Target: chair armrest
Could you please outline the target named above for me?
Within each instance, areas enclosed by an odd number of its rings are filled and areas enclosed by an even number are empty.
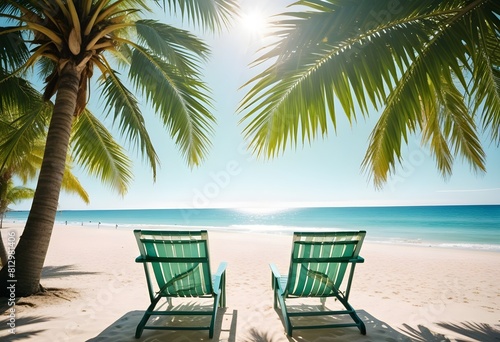
[[[272,289],[276,289],[276,287],[278,288],[280,292],[283,292],[284,291],[283,287],[284,285],[282,283],[284,278],[286,278],[286,277],[281,275],[276,265],[272,263],[268,265],[271,267],[272,277]]]
[[[136,263],[142,263],[146,262],[145,258],[142,256],[138,256],[135,260]]]
[[[202,262],[206,261],[206,258],[202,257],[168,257],[146,256],[141,256],[143,255],[139,256],[134,260],[138,263],[142,263],[163,262],[167,263],[172,262],[184,262],[188,263],[189,262],[193,263]]]
[[[221,283],[225,274],[227,266],[227,262],[221,262],[216,272],[213,276],[213,287],[214,291],[218,293],[219,289],[221,288]],[[224,284],[224,283],[222,284],[223,286]]]
[[[270,264],[269,265],[272,272],[272,276],[277,279],[280,279],[281,277],[281,275],[276,265],[272,263]]]
[[[217,277],[218,276],[222,276],[222,275],[226,270],[227,266],[227,262],[221,262],[219,265],[219,266],[215,274],[213,275]]]
[[[355,258],[349,260],[349,262],[356,263],[364,263],[365,259],[359,256]]]

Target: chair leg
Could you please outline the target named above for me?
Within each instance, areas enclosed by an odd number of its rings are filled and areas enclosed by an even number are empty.
[[[287,333],[288,336],[292,337],[293,329],[293,327],[289,316],[287,310],[284,300],[282,306],[283,304],[282,310],[284,317],[285,322],[285,326]]]
[[[226,283],[226,279],[225,272],[221,274],[221,281],[219,286],[220,286],[218,293],[214,299],[212,315],[209,330],[209,338],[213,338],[214,333],[214,329],[215,323],[217,316],[218,307],[225,307],[226,305],[226,291],[225,287]]]
[[[278,307],[278,298],[279,294],[278,293],[279,289],[278,285],[278,281],[275,277],[273,280],[273,295],[274,293],[273,305],[274,309],[277,309]]]
[[[144,327],[146,324],[150,316],[150,315],[146,313],[141,320],[136,329],[135,338],[140,338],[144,329]]]
[[[149,318],[152,314],[156,305],[160,299],[162,297],[158,296],[153,299],[153,300],[147,309],[140,322],[137,327],[135,337],[138,338],[141,336],[145,326]]]
[[[325,309],[326,299],[328,298],[324,297],[321,297],[320,300],[321,305],[322,303],[322,308]]]
[[[209,330],[209,337],[210,339],[213,338],[214,332],[214,327],[217,314],[218,307],[221,300],[221,294],[219,291],[219,293],[214,299],[213,307],[210,325]]]
[[[364,323],[359,317],[356,313],[354,309],[348,302],[346,299],[341,297],[342,296],[337,296],[337,298],[344,306],[350,312],[349,314],[356,324],[362,335],[366,335],[366,328]]]
[[[358,328],[359,328],[360,332],[362,335],[366,335],[366,328],[364,323],[360,320]]]
[[[366,335],[366,328],[364,324],[357,314],[355,313],[351,313],[350,315],[351,317],[357,325],[357,326],[360,331],[360,332],[362,335]]]
[[[221,287],[220,294],[221,292],[220,303],[220,307],[226,307],[226,273],[225,270],[221,277]]]
[[[275,295],[276,296],[282,311],[283,319],[286,331],[288,336],[292,337],[292,331],[293,329],[290,318],[288,314],[286,305],[284,297],[276,292],[279,290],[276,290]]]

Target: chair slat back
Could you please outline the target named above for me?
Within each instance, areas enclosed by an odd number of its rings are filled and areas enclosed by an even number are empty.
[[[151,266],[160,292],[163,296],[194,297],[212,294],[212,287],[210,267],[208,251],[208,235],[206,231],[199,231],[195,232],[191,231],[178,231],[174,232],[166,231],[146,231],[143,230],[135,232],[141,255]]]
[[[350,260],[357,257],[366,233],[363,230],[358,232],[339,232],[317,233],[295,233],[292,250],[292,255],[288,278],[287,291],[287,295],[303,297],[326,297],[334,294],[339,290],[343,281]]]

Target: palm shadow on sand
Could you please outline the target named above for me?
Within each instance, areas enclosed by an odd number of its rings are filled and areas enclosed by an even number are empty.
[[[500,341],[500,330],[497,329],[488,324],[481,323],[465,322],[460,324],[440,322],[436,324],[442,328],[463,336],[464,339],[457,337],[452,340],[440,333],[433,332],[428,328],[422,325],[418,325],[416,329],[404,323],[404,329],[401,331],[408,336],[410,342],[449,342],[453,341],[460,342],[467,342],[472,340],[485,342],[490,341]]]
[[[94,272],[78,271],[78,267],[75,265],[64,265],[60,266],[47,266],[43,267],[42,272],[42,283],[43,279],[54,278],[61,278],[69,276],[81,275],[98,274],[100,272]]]
[[[48,317],[27,316],[22,318],[17,318],[15,321],[15,333],[10,333],[9,331],[10,327],[6,324],[9,323],[9,319],[2,320],[2,332],[9,335],[2,334],[3,338],[5,338],[5,341],[22,341],[28,338],[32,338],[46,331],[45,329],[31,330],[30,325],[43,323],[51,320],[54,318]]]
[[[328,329],[322,330],[321,337],[318,338],[317,330],[311,332],[306,330],[294,332],[294,338],[287,337],[288,341],[293,342],[325,342],[331,340],[345,341],[368,342],[374,341],[374,336],[384,336],[384,341],[397,342],[449,342],[453,341],[460,342],[465,342],[470,341],[470,339],[483,342],[490,341],[500,341],[500,330],[488,324],[480,323],[466,322],[459,324],[441,322],[435,324],[438,326],[456,334],[463,335],[463,339],[457,337],[452,340],[448,338],[446,332],[442,333],[436,332],[423,325],[419,325],[415,328],[407,324],[403,324],[403,327],[395,329],[388,324],[376,318],[364,310],[357,310],[358,315],[365,323],[367,330],[367,336],[360,335],[356,328],[346,328]],[[264,332],[260,332],[255,330],[251,332],[252,336],[243,342],[277,342],[270,335]],[[281,320],[283,322],[281,311],[276,310]]]
[[[443,323],[437,323],[441,327],[455,332],[466,337],[480,341],[500,341],[500,329],[493,327],[489,324],[469,322],[465,322],[461,324]],[[461,342],[466,340],[457,340],[457,342]]]

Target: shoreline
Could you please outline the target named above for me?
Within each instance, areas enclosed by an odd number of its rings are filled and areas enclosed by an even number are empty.
[[[312,231],[351,230],[353,229],[302,227],[293,227],[286,229],[269,229],[274,227],[266,225],[259,226],[253,225],[242,225],[237,227],[203,226],[172,225],[126,224],[121,225],[97,222],[79,224],[72,222],[66,223],[57,221],[54,225],[59,227],[78,228],[89,230],[108,230],[131,231],[135,229],[143,229],[192,230],[206,230],[209,232],[251,234],[260,234],[284,236],[292,236],[294,231]],[[420,247],[446,249],[500,253],[500,242],[494,244],[490,244],[463,242],[458,242],[443,240],[430,240],[416,239],[390,238],[384,239],[371,237],[369,228],[368,233],[365,239],[365,243],[375,244],[387,246],[397,246]],[[13,220],[4,220],[4,229],[6,229],[5,225],[9,224],[17,229],[23,229],[25,222],[20,221],[16,222]]]
[[[340,341],[366,342],[383,340],[408,341],[442,336],[451,341],[467,340],[467,336],[483,341],[500,338],[500,291],[497,281],[500,277],[500,254],[495,252],[419,246],[384,245],[365,241],[360,254],[366,261],[356,267],[350,301],[367,326],[368,335],[362,336],[356,328],[313,330],[297,330],[293,338],[286,337],[280,317],[272,307],[269,262],[276,263],[281,272],[287,271],[291,248],[291,235],[275,235],[270,239],[269,234],[209,231],[210,255],[214,268],[221,261],[228,261],[227,308],[221,310],[213,341],[235,342],[250,342],[321,341],[335,338]],[[91,229],[79,226],[55,225],[41,281],[49,293],[17,299],[16,338],[29,341],[209,341],[207,331],[146,331],[139,340],[134,338],[135,328],[149,302],[143,268],[134,262],[139,253],[131,230],[109,229]],[[6,323],[8,312],[3,310],[0,338],[9,336]],[[10,229],[22,230],[22,225],[12,226],[8,223],[2,230],[3,235]]]

